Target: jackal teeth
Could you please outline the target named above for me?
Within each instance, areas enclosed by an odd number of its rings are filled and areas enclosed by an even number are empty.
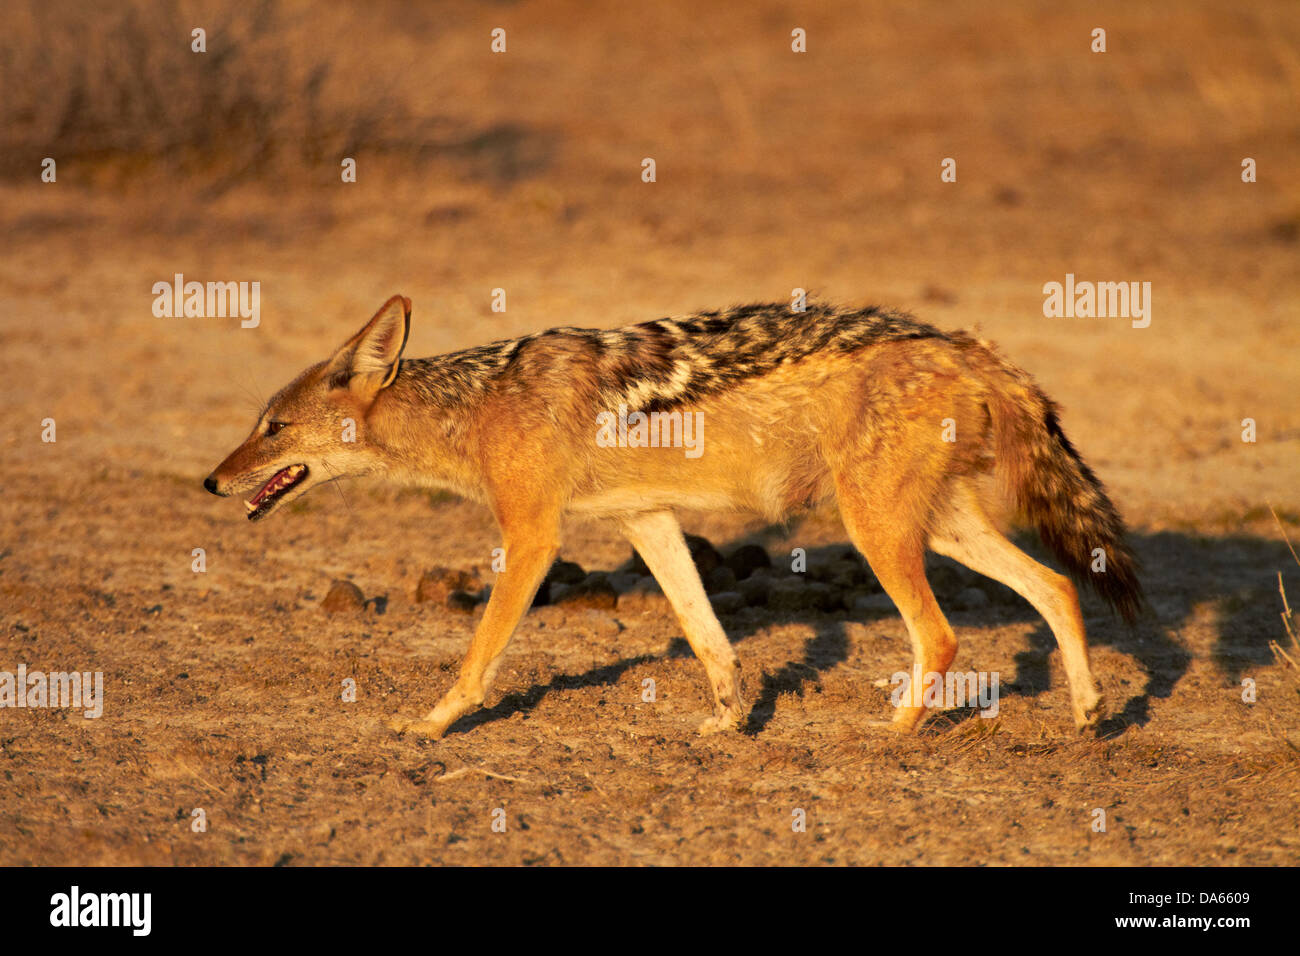
[[[250,500],[244,501],[249,518],[259,517],[270,508],[272,503],[305,478],[309,468],[302,464],[295,464],[283,468],[270,478]]]

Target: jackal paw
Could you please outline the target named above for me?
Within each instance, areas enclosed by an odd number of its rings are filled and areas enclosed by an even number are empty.
[[[1073,708],[1076,728],[1079,733],[1085,733],[1096,728],[1105,714],[1105,699],[1098,694],[1090,706],[1078,706]]]
[[[440,739],[445,733],[446,725],[424,719],[407,718],[394,716],[387,721],[388,727],[401,735],[408,733],[431,739]]]
[[[900,706],[895,709],[893,717],[888,723],[889,728],[900,735],[911,735],[920,729],[931,712],[925,706]]]
[[[700,736],[707,736],[717,733],[736,729],[740,725],[741,716],[738,709],[730,709],[720,714],[716,714],[708,718],[699,725],[698,732]]]

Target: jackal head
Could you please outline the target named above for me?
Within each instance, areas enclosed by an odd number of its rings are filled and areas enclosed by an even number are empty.
[[[260,520],[318,483],[377,470],[383,462],[378,450],[367,441],[367,416],[378,395],[395,380],[409,330],[411,302],[402,296],[391,297],[369,322],[327,361],[309,368],[271,398],[250,435],[204,480],[204,488],[215,495],[247,494],[248,520]]]

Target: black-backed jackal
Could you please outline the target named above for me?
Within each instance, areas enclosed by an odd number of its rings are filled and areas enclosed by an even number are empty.
[[[903,616],[914,650],[914,676],[891,725],[911,731],[924,718],[923,675],[947,673],[957,642],[923,574],[925,550],[931,548],[1015,589],[1048,621],[1061,649],[1077,726],[1092,727],[1101,713],[1076,592],[1069,580],[1032,560],[998,531],[983,506],[991,483],[1038,531],[1060,561],[1132,621],[1142,599],[1120,516],[1062,432],[1054,405],[1025,374],[969,334],[942,332],[893,311],[757,305],[605,331],[561,328],[434,358],[402,359],[410,323],[410,300],[395,296],[328,360],[305,371],[271,399],[250,436],[203,482],[216,495],[248,494],[248,519],[261,519],[317,484],[345,475],[381,475],[398,481],[445,488],[491,507],[504,535],[505,562],[454,685],[423,719],[393,721],[396,728],[438,737],[459,717],[482,703],[501,655],[559,550],[562,515],[571,512],[614,518],[661,585],[712,685],[715,711],[700,730],[735,728],[745,715],[738,660],[707,599],[674,513],[676,509],[740,509],[777,521],[834,497],[849,535]],[[689,414],[697,425],[695,455],[657,442],[610,440],[610,421],[620,407],[642,412],[666,435]],[[1105,573],[1089,572],[1097,547],[1105,551]],[[354,440],[344,441],[346,418],[356,423]]]

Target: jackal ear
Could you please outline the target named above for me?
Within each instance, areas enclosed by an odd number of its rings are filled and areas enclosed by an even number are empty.
[[[334,387],[349,387],[354,390],[373,395],[392,383],[400,368],[400,358],[408,336],[411,308],[410,300],[402,296],[392,296],[363,328],[337,351],[327,364],[325,375]]]

